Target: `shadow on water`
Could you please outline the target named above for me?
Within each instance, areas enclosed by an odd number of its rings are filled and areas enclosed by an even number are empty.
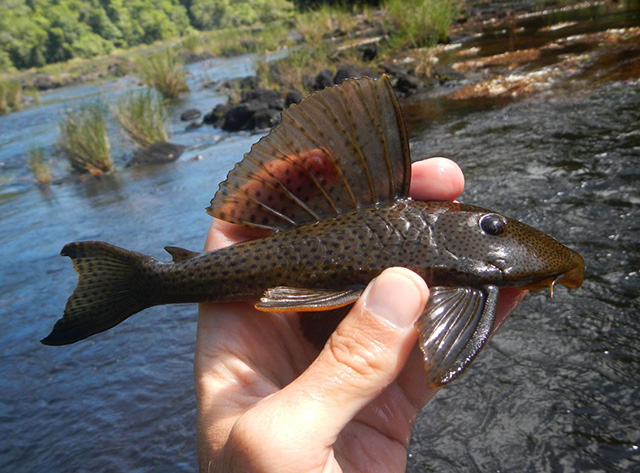
[[[582,253],[587,263],[586,281],[579,291],[559,290],[551,301],[545,293],[531,294],[502,328],[467,375],[441,391],[419,417],[409,450],[408,471],[479,472],[611,472],[640,470],[640,347],[639,309],[640,255],[637,236],[640,229],[640,82],[636,41],[570,40],[566,38],[639,25],[637,2],[628,2],[622,10],[617,4],[514,21],[511,34],[502,24],[477,26],[486,35],[464,39],[462,49],[478,48],[474,57],[449,53],[449,63],[494,56],[510,49],[544,48],[533,61],[473,68],[458,89],[483,83],[495,76],[525,76],[575,57],[590,56],[565,75],[563,68],[547,83],[522,93],[452,99],[453,88],[403,104],[411,130],[411,145],[414,158],[445,154],[461,164],[468,183],[461,200],[499,210],[545,231]],[[195,467],[195,409],[192,374],[196,314],[194,306],[158,307],[84,343],[55,350],[39,344],[59,315],[77,279],[67,259],[58,256],[63,244],[75,240],[105,240],[167,260],[163,245],[201,249],[210,220],[203,212],[219,183],[258,136],[224,135],[208,127],[189,133],[177,131],[173,138],[189,147],[182,159],[167,166],[126,170],[97,179],[70,179],[39,189],[18,168],[28,142],[54,143],[55,116],[63,110],[57,96],[48,104],[0,118],[0,150],[4,182],[0,186],[0,243],[9,262],[0,266],[0,439],[0,470],[16,472],[47,471],[193,471]],[[247,57],[194,67],[192,81],[234,77],[251,71],[251,60]],[[213,107],[222,98],[197,87],[181,106]],[[88,91],[69,90],[74,97],[92,96]],[[548,30],[542,28],[573,21],[578,23]]]

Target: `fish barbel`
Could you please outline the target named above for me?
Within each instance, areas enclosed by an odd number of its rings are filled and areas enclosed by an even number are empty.
[[[408,198],[411,164],[407,137],[400,109],[387,77],[354,79],[313,94],[284,112],[281,124],[256,143],[228,175],[207,209],[211,216],[233,223],[270,230],[270,235],[203,254],[175,247],[166,247],[173,261],[165,262],[102,242],[75,242],[66,245],[60,254],[70,257],[79,276],[78,284],[50,335],[41,341],[49,346],[70,344],[110,328],[143,309],[160,304],[192,302],[255,301],[257,310],[284,312],[326,311],[354,303],[369,282],[392,265],[409,268],[424,278],[430,288],[430,299],[416,326],[430,384],[443,385],[457,377],[473,361],[493,332],[499,287],[539,289],[559,283],[574,289],[581,286],[585,263],[580,255],[538,230],[493,211],[455,202],[420,202]]]

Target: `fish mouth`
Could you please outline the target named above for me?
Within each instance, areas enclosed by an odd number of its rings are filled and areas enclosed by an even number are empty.
[[[556,284],[561,284],[571,289],[576,289],[580,287],[584,279],[584,275],[585,265],[584,260],[578,253],[574,253],[573,255],[571,268],[563,272],[528,285],[524,287],[524,289],[533,290],[543,289],[548,287],[550,292],[550,296],[553,297],[553,291]]]

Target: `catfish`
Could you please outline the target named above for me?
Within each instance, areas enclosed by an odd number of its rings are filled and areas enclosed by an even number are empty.
[[[426,309],[415,324],[430,385],[443,386],[459,376],[473,361],[494,332],[499,288],[552,289],[558,283],[574,289],[582,284],[585,265],[580,255],[542,232],[498,212],[457,202],[415,201],[408,197],[411,169],[409,144],[402,114],[387,76],[377,80],[359,77],[315,93],[284,111],[279,125],[254,145],[220,185],[207,212],[216,219],[269,231],[266,236],[202,254],[177,247],[165,247],[173,261],[165,262],[100,241],[72,242],[63,247],[61,255],[70,257],[79,276],[77,287],[68,300],[63,315],[42,343],[49,345],[67,345],[112,328],[134,314],[154,305],[177,303],[252,301],[260,312],[322,312],[354,304],[368,284],[386,268],[399,266],[411,269],[425,279],[431,291]]]

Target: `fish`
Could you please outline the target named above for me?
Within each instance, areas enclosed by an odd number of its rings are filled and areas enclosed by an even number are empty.
[[[417,201],[410,198],[411,162],[408,137],[401,110],[387,76],[378,79],[356,78],[314,93],[282,112],[281,123],[251,147],[220,185],[206,212],[217,219],[266,231],[266,236],[213,251],[196,252],[173,246],[164,247],[173,260],[166,262],[100,241],[71,242],[60,252],[71,259],[79,281],[50,334],[41,341],[47,345],[68,345],[111,328],[144,309],[161,304],[236,301],[251,301],[259,311],[322,314],[355,303],[367,285],[386,268],[400,266],[414,270],[431,288],[427,307],[415,325],[430,386],[443,386],[460,376],[478,355],[494,331],[499,289],[513,287],[534,290],[562,285],[577,289],[583,281],[585,265],[582,256],[539,230],[497,212],[458,202]]]

